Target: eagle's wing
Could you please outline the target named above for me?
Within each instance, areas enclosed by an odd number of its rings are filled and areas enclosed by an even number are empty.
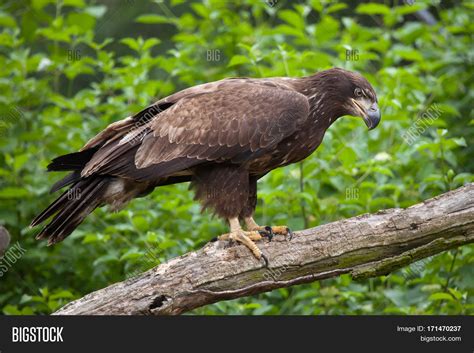
[[[286,86],[249,80],[223,80],[207,86],[202,91],[196,90],[191,94],[186,95],[171,106],[125,134],[119,139],[113,137],[97,151],[82,171],[82,176],[88,176],[95,173],[116,175],[138,180],[172,174],[208,161],[241,161],[250,160],[262,152],[270,149],[283,139],[295,132],[307,118],[309,113],[309,104],[306,97]]]

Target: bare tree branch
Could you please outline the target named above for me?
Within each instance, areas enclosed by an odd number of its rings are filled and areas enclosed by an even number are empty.
[[[474,241],[474,183],[468,185],[405,209],[389,209],[327,224],[295,233],[292,241],[276,236],[272,242],[263,242],[258,244],[270,260],[269,269],[265,267],[252,256],[246,247],[239,245],[225,248],[221,242],[210,243],[200,250],[183,255],[158,266],[136,277],[89,294],[82,298],[70,303],[55,313],[60,315],[103,314],[113,315],[128,314],[156,315],[167,314],[178,314],[218,301],[247,296],[297,284],[305,283],[349,273],[356,279],[383,275],[421,259]]]

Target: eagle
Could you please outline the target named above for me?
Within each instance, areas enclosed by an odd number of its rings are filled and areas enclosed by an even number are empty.
[[[376,93],[368,81],[358,73],[339,68],[331,68],[306,77],[229,78],[188,88],[161,99],[134,115],[111,124],[85,144],[81,150],[55,158],[47,167],[48,171],[70,171],[67,175],[52,186],[51,193],[69,186],[62,194],[32,221],[31,226],[37,226],[53,216],[51,221],[38,233],[37,239],[48,239],[48,245],[62,241],[96,208],[108,205],[112,211],[121,210],[131,199],[146,196],[159,186],[188,182],[204,209],[210,208],[215,215],[228,221],[231,230],[215,239],[245,244],[258,260],[268,265],[268,259],[254,242],[266,237],[270,240],[275,233],[291,237],[291,230],[285,226],[259,226],[253,218],[257,201],[257,181],[272,170],[301,161],[314,152],[322,142],[326,130],[341,116],[349,115],[362,118],[369,130],[377,127],[381,118]],[[241,222],[245,224],[245,231],[241,226]]]

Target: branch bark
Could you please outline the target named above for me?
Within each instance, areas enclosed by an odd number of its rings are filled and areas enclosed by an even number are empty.
[[[357,279],[384,275],[421,259],[474,241],[474,182],[463,187],[405,209],[390,209],[342,220],[297,232],[290,242],[276,235],[272,242],[262,242],[258,244],[269,259],[269,268],[266,268],[251,255],[246,247],[239,245],[225,248],[221,242],[210,243],[197,251],[191,252],[162,264],[136,277],[94,292],[68,304],[54,314],[59,315],[148,315],[179,314],[214,302],[252,295],[275,289],[337,276],[348,273]]]

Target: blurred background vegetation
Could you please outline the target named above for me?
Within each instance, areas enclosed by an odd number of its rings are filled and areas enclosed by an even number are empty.
[[[226,224],[201,212],[187,185],[162,187],[144,199],[135,200],[125,210],[112,214],[102,209],[95,211],[67,240],[51,248],[33,239],[37,231],[27,228],[33,216],[55,199],[47,190],[62,175],[46,173],[45,167],[52,158],[79,149],[86,141],[111,122],[127,117],[162,97],[186,87],[231,76],[300,76],[336,66],[361,72],[376,87],[382,112],[382,124],[370,133],[360,119],[341,118],[329,130],[321,147],[305,162],[274,171],[260,181],[257,220],[260,224],[287,224],[296,230],[386,208],[405,207],[473,181],[474,21],[474,1],[381,1],[374,3],[346,1],[220,0],[193,1],[73,0],[5,0],[0,7],[0,221],[12,234],[12,245],[18,242],[26,251],[0,278],[0,312],[7,314],[48,314],[75,298],[141,272],[171,258],[203,246],[211,238],[226,231]],[[423,260],[387,276],[355,282],[348,275],[200,308],[194,314],[473,314],[474,246],[467,246]],[[438,111],[433,119],[424,119],[434,106]],[[407,139],[407,131],[416,131],[415,137]]]

